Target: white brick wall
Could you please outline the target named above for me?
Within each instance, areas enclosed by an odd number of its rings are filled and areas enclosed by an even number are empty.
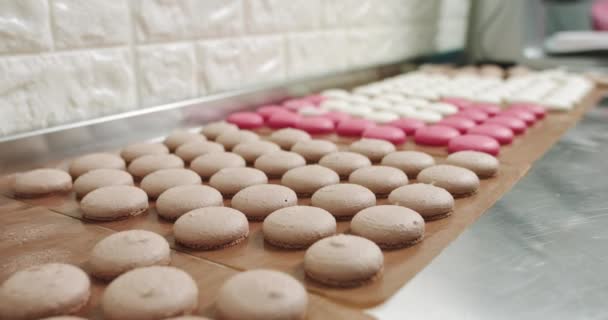
[[[0,136],[185,99],[256,84],[269,83],[411,57],[461,45],[462,36],[438,23],[438,19],[449,20],[450,25],[464,26],[466,20],[467,0],[92,0],[1,0],[0,5]]]

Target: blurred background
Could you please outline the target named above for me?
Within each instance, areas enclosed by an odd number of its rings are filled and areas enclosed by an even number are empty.
[[[272,84],[398,62],[497,63],[506,66],[522,64],[535,68],[561,67],[578,71],[602,73],[608,64],[608,0],[560,1],[520,0],[230,0],[4,0],[0,4],[0,138],[95,118],[266,84]]]

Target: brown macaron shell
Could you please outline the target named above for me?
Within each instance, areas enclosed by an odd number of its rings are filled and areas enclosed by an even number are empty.
[[[169,154],[169,148],[161,143],[136,143],[128,146],[121,150],[120,156],[128,163],[136,158],[144,155],[153,154]]]
[[[109,186],[100,188],[92,191],[85,195],[80,203],[80,207],[83,213],[83,217],[91,220],[108,221],[121,219],[141,214],[148,210],[148,197],[142,189],[132,186],[125,186],[120,185],[116,186]]]
[[[475,151],[460,151],[451,154],[447,157],[445,163],[448,164],[468,169],[474,172],[481,179],[485,179],[493,177],[497,175],[499,167],[499,162],[497,158],[487,153]]]
[[[472,171],[468,169],[451,165],[436,165],[425,169],[420,172],[417,178],[418,182],[430,184],[446,189],[449,192],[455,197],[466,197],[475,194],[478,190],[480,186],[480,182],[478,176]]]
[[[363,155],[369,158],[373,163],[381,161],[383,157],[392,152],[396,150],[395,146],[391,143],[385,140],[373,139],[366,138],[353,142],[349,147],[349,151],[358,153]]]
[[[326,155],[330,153],[338,151],[337,145],[332,142],[324,140],[313,140],[309,140],[297,142],[290,150],[301,155],[306,159],[307,163],[318,163],[321,158]]]
[[[190,169],[194,171],[202,177],[208,179],[220,170],[225,168],[246,167],[246,162],[240,155],[230,152],[215,152],[213,153],[209,153],[198,157],[193,160],[190,165]]]
[[[239,130],[237,126],[233,124],[222,121],[216,121],[218,122],[213,122],[205,125],[201,130],[201,134],[205,136],[210,140],[216,140],[217,137],[224,133],[235,132]]]
[[[200,185],[202,181],[199,175],[194,171],[186,169],[164,169],[153,172],[142,179],[140,186],[147,194],[150,199],[155,199],[165,191],[173,187],[181,185]]]
[[[311,205],[317,207],[322,208],[328,211],[337,219],[342,220],[349,219],[363,209],[376,205],[376,197],[374,193],[368,189],[360,185],[354,184],[343,183],[326,186],[316,191],[311,198]]]
[[[217,295],[216,306],[219,320],[264,320],[279,319],[302,320],[306,318],[308,305],[308,295],[306,290],[300,282],[288,274],[278,271],[263,269],[258,269],[238,273],[227,280],[220,289]]]
[[[326,155],[322,157],[319,161],[319,165],[326,167],[333,170],[342,178],[347,178],[354,171],[360,168],[367,167],[372,165],[371,161],[365,156],[361,154],[353,152],[343,151],[338,151]]]
[[[64,193],[69,192],[72,188],[72,177],[66,172],[58,169],[42,168],[16,174],[12,187],[15,196],[23,198],[44,196],[56,193]]]
[[[392,167],[384,166],[372,166],[358,169],[349,175],[349,183],[357,184],[365,187],[372,191],[379,197],[386,197],[391,192],[397,188],[408,184],[408,180],[407,175],[400,170]]]
[[[441,219],[451,215],[454,209],[454,197],[446,190],[442,188],[428,184],[418,183],[404,186],[393,190],[388,198],[389,203],[409,208],[420,214],[426,221]]]
[[[226,168],[222,169],[216,173],[210,178],[209,183],[210,186],[216,189],[225,197],[230,198],[239,191],[247,187],[254,185],[264,184],[268,183],[268,179],[262,171],[254,168],[245,167],[241,168]]]
[[[264,154],[255,160],[254,167],[262,171],[270,178],[279,178],[288,171],[294,168],[301,167],[306,165],[306,160],[300,155],[294,152],[282,151],[277,151],[272,153]]]
[[[235,245],[247,238],[249,231],[248,221],[245,215],[241,212],[235,209],[227,207],[206,207],[190,211],[177,219],[173,227],[174,234],[176,242],[184,246],[195,249],[206,250],[211,250],[223,248]]]
[[[217,190],[209,186],[201,185],[183,185],[173,187],[163,192],[156,200],[156,210],[159,216],[168,220],[174,220],[186,213],[193,210],[205,207],[223,206],[223,198],[221,193]]]
[[[110,153],[93,153],[91,154],[83,155],[73,160],[71,163],[68,171],[72,177],[76,178],[83,174],[96,169],[110,169],[125,170],[126,166],[125,160],[118,155]]]
[[[417,151],[398,151],[387,154],[381,161],[381,165],[394,167],[403,171],[410,178],[415,179],[420,171],[428,167],[435,165],[435,161],[433,157],[425,153]]]
[[[421,215],[414,211],[405,207],[392,205],[382,205],[364,209],[355,215],[351,221],[350,230],[352,234],[361,236],[375,242],[380,248],[387,249],[396,249],[411,246],[423,240],[425,228],[425,222]]]
[[[127,172],[122,170],[112,169],[94,169],[78,177],[74,182],[73,189],[79,199],[80,198],[94,190],[102,187],[116,185],[125,185],[130,186],[134,185],[134,178]]]
[[[207,140],[205,136],[198,133],[188,131],[184,130],[176,130],[167,136],[163,142],[169,149],[170,151],[174,151],[180,146],[184,144],[190,142],[199,141],[205,141]]]
[[[237,145],[233,148],[233,152],[241,156],[249,163],[255,163],[256,159],[265,154],[275,152],[282,149],[276,144],[272,142],[259,140],[260,141],[254,141],[241,143]]]
[[[310,140],[311,138],[310,134],[302,130],[291,128],[284,128],[274,132],[269,136],[269,140],[277,144],[285,150],[290,150],[297,142]]]
[[[249,220],[258,221],[262,220],[271,213],[279,209],[297,205],[298,198],[294,191],[284,186],[273,184],[262,184],[248,187],[235,194],[231,201],[231,206],[245,214]]]
[[[168,265],[171,260],[171,250],[166,239],[160,235],[146,230],[128,230],[115,233],[101,240],[95,245],[91,251],[89,261],[89,270],[93,276],[106,280],[112,279],[127,271],[140,267],[155,265]]]
[[[309,206],[293,206],[276,210],[265,218],[262,227],[265,241],[275,246],[288,249],[295,249],[306,248],[318,240],[336,233],[336,219],[327,211],[321,208]]]
[[[29,267],[16,272],[9,276],[0,287],[0,319],[23,320],[40,319],[46,317],[77,313],[86,305],[90,295],[90,281],[88,275],[81,269],[72,265],[60,263],[48,263]]]
[[[104,319],[111,320],[141,320],[164,319],[169,317],[185,315],[193,313],[198,305],[199,296],[197,284],[189,274],[177,268],[166,266],[148,266],[134,269],[123,274],[116,278],[106,287],[101,300],[101,307]]]
[[[373,242],[365,238],[353,235],[340,234],[333,236],[327,237],[316,242],[307,249],[304,258],[304,270],[307,277],[320,283],[334,287],[353,287],[360,286],[373,280],[380,276],[384,263],[384,258],[381,249]]]
[[[140,179],[151,173],[162,169],[179,168],[184,168],[184,161],[180,158],[175,155],[171,154],[153,154],[151,155],[146,155],[139,157],[135,159],[129,164],[128,168],[128,172],[136,178]]]
[[[192,142],[188,142],[179,146],[175,151],[175,155],[181,158],[184,162],[189,163],[196,158],[202,155],[214,152],[225,152],[224,146],[218,143],[209,141],[194,141]]]
[[[246,130],[241,130],[234,132],[231,131],[222,134],[216,138],[216,142],[222,144],[226,150],[232,150],[236,145],[247,142],[257,141],[260,139],[259,135],[254,132]]]
[[[308,197],[321,188],[330,185],[339,183],[340,179],[337,173],[325,167],[317,165],[309,165],[296,168],[290,170],[283,175],[281,179],[281,184],[295,191],[300,196]]]

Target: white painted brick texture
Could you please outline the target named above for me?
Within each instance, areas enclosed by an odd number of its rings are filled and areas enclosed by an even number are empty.
[[[6,135],[196,97],[228,90],[345,70],[351,68],[393,61],[463,45],[469,1],[462,0],[92,0],[1,0],[0,5],[0,135]]]

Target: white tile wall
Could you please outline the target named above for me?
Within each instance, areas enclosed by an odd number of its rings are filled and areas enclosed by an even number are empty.
[[[247,86],[280,81],[402,59],[462,45],[469,0],[122,0],[1,0],[0,5],[0,136],[174,101]]]

